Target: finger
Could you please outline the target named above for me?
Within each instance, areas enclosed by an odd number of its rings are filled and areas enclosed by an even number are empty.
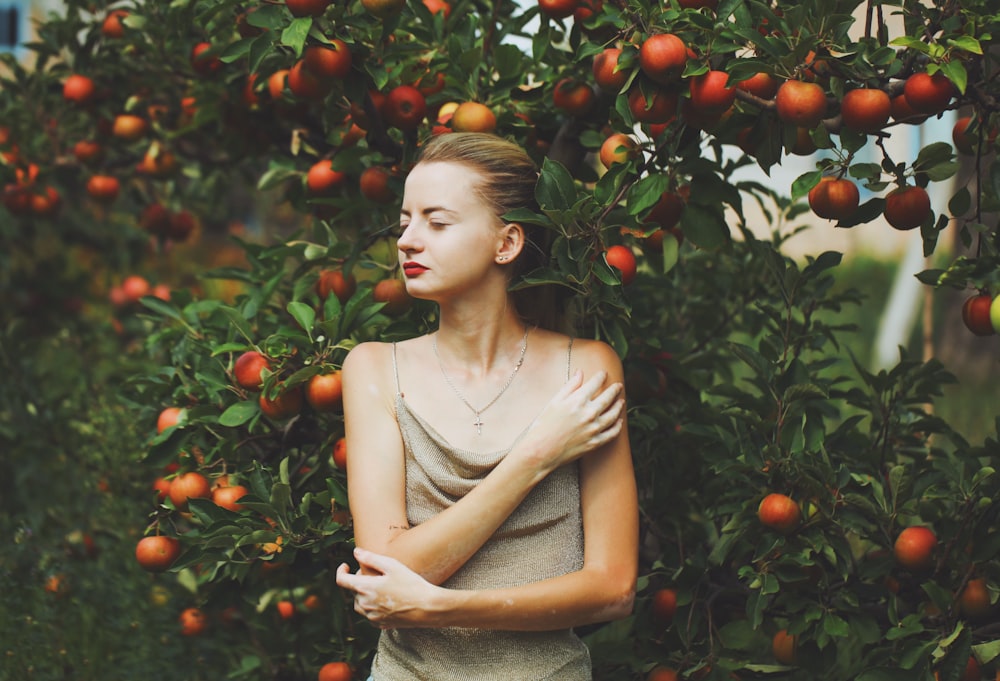
[[[602,370],[597,372],[586,381],[581,387],[583,394],[589,399],[594,399],[602,390],[609,374]]]
[[[361,566],[382,574],[401,565],[396,559],[364,549],[356,548],[353,553]]]
[[[351,574],[350,567],[347,563],[343,563],[336,569],[336,582],[338,586],[356,591],[356,585],[354,584],[353,575]]]
[[[592,401],[594,405],[598,407],[599,411],[604,412],[614,405],[616,400],[619,399],[623,391],[623,385],[619,381],[610,385],[599,393]]]
[[[583,370],[577,369],[563,385],[553,398],[565,397],[579,388],[583,383]]]

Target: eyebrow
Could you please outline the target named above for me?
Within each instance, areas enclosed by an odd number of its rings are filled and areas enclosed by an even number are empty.
[[[428,215],[432,213],[440,211],[448,214],[453,215],[457,214],[456,211],[439,206],[432,206],[421,211],[423,215]],[[408,216],[410,216],[411,212],[405,208],[401,208],[401,214]]]

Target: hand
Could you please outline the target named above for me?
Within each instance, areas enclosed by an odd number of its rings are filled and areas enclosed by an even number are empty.
[[[336,571],[336,581],[339,586],[355,592],[355,610],[382,629],[424,626],[432,626],[427,617],[432,604],[436,603],[445,590],[430,583],[396,559],[358,548],[353,552],[361,567],[358,572],[352,574],[347,564],[341,564]]]
[[[625,401],[622,395],[623,387],[621,383],[614,383],[602,389],[608,374],[601,370],[584,383],[582,371],[577,370],[553,397],[529,428],[523,441],[529,444],[524,450],[534,456],[537,464],[547,473],[613,440],[622,430]]]

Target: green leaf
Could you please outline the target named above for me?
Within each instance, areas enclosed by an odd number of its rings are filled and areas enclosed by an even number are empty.
[[[956,217],[964,215],[968,212],[971,206],[971,195],[968,186],[962,186],[956,192],[949,201],[948,208],[950,214]]]
[[[799,384],[793,385],[786,389],[783,396],[783,400],[786,404],[792,402],[803,400],[827,398],[829,394],[819,386],[814,384]]]
[[[315,311],[312,306],[300,301],[292,301],[287,305],[287,310],[300,326],[308,335],[311,341],[312,337],[312,331],[315,321]]]
[[[963,96],[967,87],[968,75],[964,65],[961,60],[956,59],[947,62],[941,65],[940,69],[952,82]]]
[[[312,17],[299,17],[294,19],[282,32],[281,37],[281,44],[292,48],[296,57],[300,57],[311,27],[313,22]]]
[[[954,38],[950,38],[945,42],[952,46],[975,54],[982,55],[983,53],[982,47],[978,39],[967,35]]]
[[[255,416],[260,411],[257,402],[248,400],[235,403],[227,408],[219,418],[219,423],[224,426],[229,427],[236,427],[245,423]]]
[[[684,235],[701,248],[707,250],[713,250],[721,247],[730,240],[730,231],[722,210],[721,206],[711,210],[697,203],[687,203],[681,221]]]
[[[630,188],[627,194],[627,210],[630,215],[639,215],[656,204],[668,187],[671,178],[665,173],[655,173],[643,177]]]
[[[249,37],[233,42],[226,47],[219,56],[220,61],[227,64],[230,64],[243,58],[248,55],[254,42],[257,37]]]
[[[672,233],[669,232],[663,235],[662,246],[662,254],[663,260],[662,271],[665,275],[676,265],[679,259],[679,243],[677,237]]]
[[[560,211],[568,210],[576,204],[577,194],[573,178],[565,166],[558,162],[545,158],[536,187],[536,199],[543,210]]]
[[[821,170],[806,172],[793,181],[791,197],[793,201],[797,201],[807,194],[813,188],[819,183],[823,175]]]
[[[248,322],[240,312],[234,308],[228,306],[224,306],[220,308],[240,334],[251,344],[254,345],[253,334]]]

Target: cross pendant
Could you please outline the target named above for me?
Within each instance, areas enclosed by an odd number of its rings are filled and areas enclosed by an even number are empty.
[[[483,422],[481,420],[479,413],[476,414],[477,418],[474,424],[476,426],[478,435],[481,435]]]

